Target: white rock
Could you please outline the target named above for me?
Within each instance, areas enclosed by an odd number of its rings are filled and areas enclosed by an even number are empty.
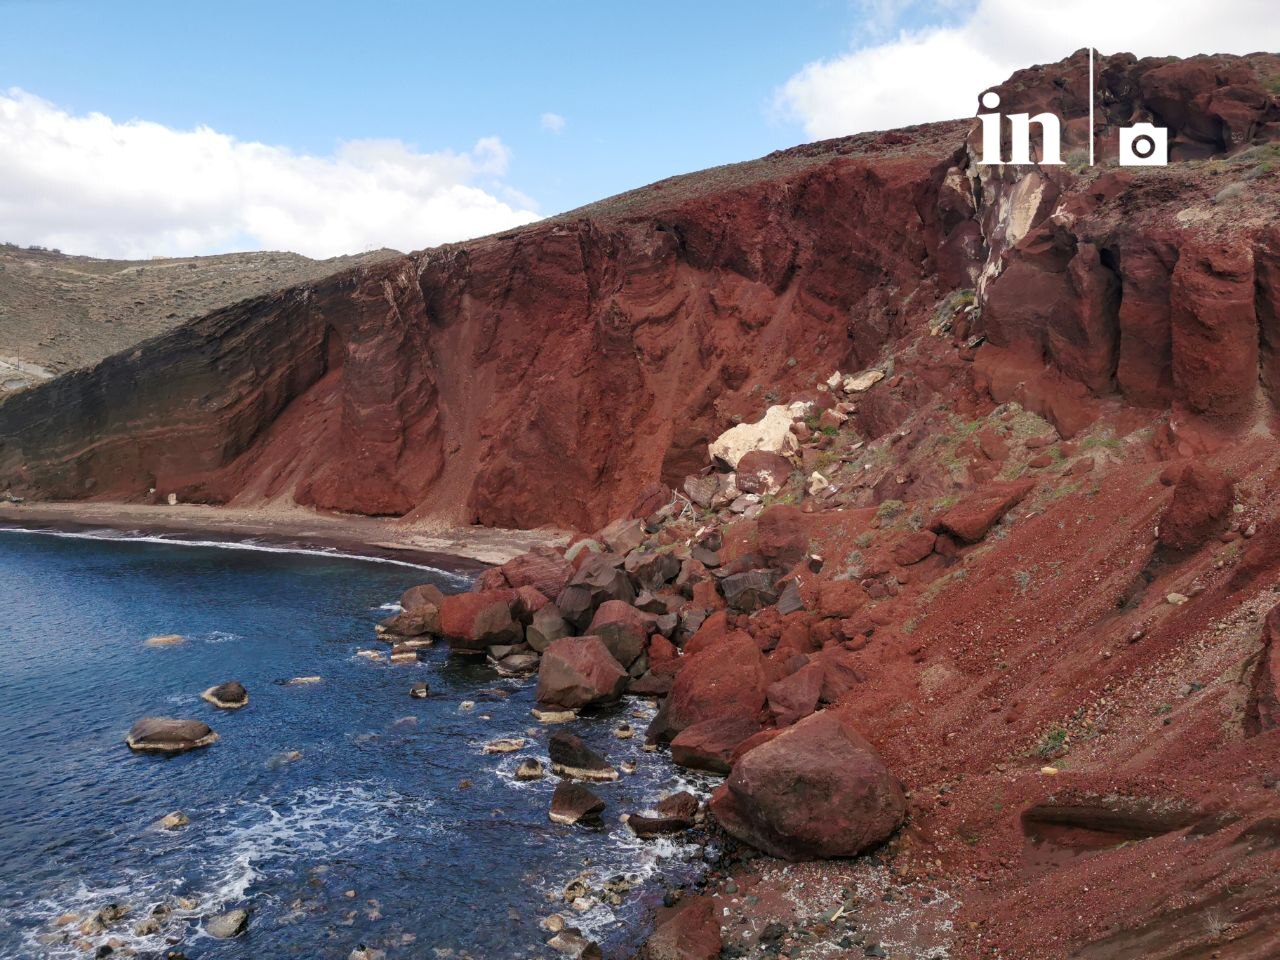
[[[776,405],[769,408],[762,419],[755,423],[738,425],[727,430],[708,446],[709,457],[719,457],[735,469],[742,456],[754,449],[786,455],[798,449],[799,442],[790,429],[793,418],[788,406]]]
[[[826,385],[833,390],[840,386],[845,376],[837,370],[826,380]]]
[[[843,384],[843,390],[847,393],[853,393],[865,391],[884,378],[884,373],[876,369],[871,369],[856,375],[851,375],[845,378]]]
[[[808,482],[808,494],[815,495],[830,486],[830,481],[818,471],[814,471],[810,475]]]

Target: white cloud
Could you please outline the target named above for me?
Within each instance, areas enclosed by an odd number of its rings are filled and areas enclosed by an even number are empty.
[[[775,105],[784,116],[801,124],[810,137],[821,138],[973,115],[978,92],[1007,78],[1017,68],[1058,60],[1090,44],[1103,53],[1132,52],[1139,56],[1238,53],[1280,49],[1280,20],[1273,0],[1175,0],[1124,2],[1113,0],[1079,0],[1068,5],[1055,0],[980,0],[969,14],[948,26],[900,32],[894,39],[865,46],[834,58],[806,65],[777,91]]]
[[[48,246],[83,254],[133,258],[218,252],[236,249],[282,249],[320,258],[382,246],[411,250],[506,229],[538,219],[531,205],[499,180],[507,171],[511,153],[497,137],[482,138],[467,152],[420,153],[398,140],[357,140],[344,143],[330,156],[310,155],[260,143],[242,141],[206,127],[180,131],[147,121],[118,122],[98,112],[78,117],[19,89],[0,93],[0,240]]]
[[[557,134],[563,131],[566,125],[566,119],[561,115],[551,112],[544,112],[540,118],[540,124],[543,129]]]

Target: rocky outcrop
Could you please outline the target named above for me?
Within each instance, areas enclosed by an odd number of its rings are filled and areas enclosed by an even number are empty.
[[[144,717],[133,724],[126,736],[126,742],[130,749],[139,752],[156,752],[166,754],[175,754],[209,746],[219,739],[217,734],[205,723],[195,720],[154,717]]]

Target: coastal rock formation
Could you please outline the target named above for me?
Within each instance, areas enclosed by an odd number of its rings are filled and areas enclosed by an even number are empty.
[[[220,738],[207,724],[196,720],[153,717],[144,717],[133,724],[126,736],[126,743],[133,751],[175,754],[209,746]]]
[[[244,707],[248,702],[248,693],[239,681],[230,681],[207,689],[201,694],[202,699],[218,708],[232,710]]]
[[[571,825],[588,820],[598,820],[605,806],[604,801],[584,785],[568,781],[558,783],[553,793],[548,817],[554,822]]]
[[[594,704],[618,699],[626,687],[628,675],[598,636],[577,637],[554,640],[544,651],[539,669],[537,696],[539,704],[549,707],[575,710]]]
[[[738,759],[727,781],[716,791],[711,804],[712,813],[729,833],[768,853],[788,859],[852,856],[887,839],[899,826],[907,809],[902,787],[870,745],[854,729],[850,720],[836,710],[826,710],[801,721]]]

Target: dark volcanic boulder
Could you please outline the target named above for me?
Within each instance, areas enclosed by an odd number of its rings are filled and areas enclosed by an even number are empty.
[[[548,748],[553,773],[571,779],[616,780],[618,776],[617,772],[602,755],[593,750],[580,738],[566,731],[558,730],[550,737]]]
[[[567,709],[576,709],[596,703],[615,700],[621,695],[628,681],[628,673],[614,658],[599,637],[590,636],[577,638],[561,638],[554,641],[546,648],[540,664],[537,700],[542,705]]]
[[[650,630],[651,618],[622,600],[608,600],[599,606],[586,632],[601,639],[617,661],[628,668],[642,653]]]
[[[730,770],[730,758],[739,744],[760,731],[761,727],[755,717],[739,716],[729,716],[703,720],[688,727],[673,739],[671,746],[671,755],[673,762],[684,767],[703,770],[719,774],[728,774]]]
[[[196,720],[153,717],[144,717],[133,725],[126,736],[126,743],[133,750],[143,752],[179,753],[207,746],[218,740],[218,736],[207,724]]]
[[[511,604],[516,598],[515,590],[499,589],[460,594],[446,597],[440,607],[440,632],[449,639],[454,648],[478,651],[492,645],[519,643],[523,636],[522,628],[512,617]]]
[[[584,561],[581,567],[555,601],[565,619],[579,628],[586,627],[598,606],[609,600],[621,600],[630,603],[635,600],[635,592],[630,579],[621,566],[622,558],[612,554],[593,554]]]
[[[624,561],[624,568],[638,587],[643,590],[655,591],[676,578],[681,569],[681,561],[670,552],[643,551],[633,551]]]
[[[433,584],[422,584],[408,589],[401,595],[400,604],[404,612],[411,612],[423,606],[430,605],[437,607],[444,601],[444,595],[440,589]]]
[[[828,710],[808,717],[740,757],[726,782],[714,794],[710,807],[723,828],[736,838],[771,855],[793,860],[852,856],[887,839],[900,826],[906,810],[903,788],[873,749],[838,710]]]
[[[655,922],[655,929],[642,948],[640,955],[643,960],[714,960],[721,955],[723,947],[720,924],[716,914],[714,901],[708,896],[690,896],[683,898],[676,907],[660,909]]]
[[[229,681],[207,689],[202,694],[202,699],[221,709],[238,709],[248,704],[248,693],[239,681]]]
[[[554,822],[565,824],[575,824],[585,820],[598,820],[605,807],[604,802],[593,792],[582,784],[565,781],[557,784],[552,797],[549,818]]]
[[[1173,496],[1160,521],[1159,538],[1161,545],[1178,551],[1197,548],[1221,529],[1230,513],[1234,497],[1233,482],[1219,471],[1198,463],[1191,463],[1182,472],[1176,483]]]
[[[746,613],[750,613],[772,605],[778,601],[779,591],[775,584],[775,575],[767,570],[753,570],[727,576],[720,582],[726,602],[730,609]]]
[[[526,641],[536,652],[543,653],[552,642],[570,634],[570,627],[554,603],[549,602],[534,613],[530,623],[525,632]]]

